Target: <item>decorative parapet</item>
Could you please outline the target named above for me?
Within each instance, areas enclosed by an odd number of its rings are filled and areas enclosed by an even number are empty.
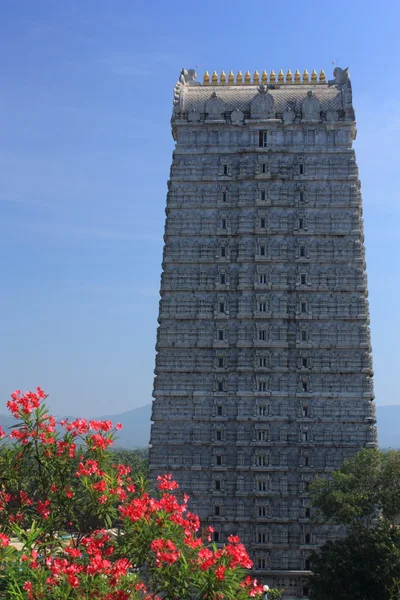
[[[242,71],[238,71],[235,78],[234,72],[230,70],[228,78],[223,70],[219,76],[215,70],[211,76],[207,70],[204,75],[202,85],[207,86],[259,85],[260,83],[264,85],[268,84],[273,85],[313,84],[317,85],[322,84],[326,84],[326,77],[323,68],[317,76],[317,70],[313,69],[310,77],[307,70],[304,70],[302,77],[299,70],[295,70],[294,81],[292,71],[288,70],[286,76],[281,68],[277,77],[274,69],[268,73],[265,69],[261,74],[256,70],[252,76],[248,70],[243,77]]]

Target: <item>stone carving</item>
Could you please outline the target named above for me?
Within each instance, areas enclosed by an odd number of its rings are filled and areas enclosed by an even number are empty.
[[[333,80],[329,80],[328,83],[329,86],[334,86],[332,85],[340,86],[344,85],[349,82],[349,66],[345,69],[341,69],[340,67],[336,67],[333,72],[334,78]]]
[[[275,118],[275,111],[274,100],[272,96],[269,92],[267,86],[261,85],[258,89],[258,93],[253,99],[251,103],[251,117],[258,119],[264,119]]]
[[[295,113],[292,109],[290,105],[288,105],[282,116],[283,116],[283,120],[285,124],[289,124],[294,122],[295,117]]]
[[[197,75],[196,71],[194,69],[190,69],[188,70],[182,69],[181,72],[179,80],[182,85],[201,85],[201,83],[196,81]]]
[[[231,114],[231,120],[233,124],[238,125],[242,124],[244,119],[244,114],[240,109],[236,108]]]
[[[307,97],[302,103],[302,122],[314,122],[320,120],[320,103],[316,97],[314,92],[310,89],[307,93]]]
[[[338,111],[332,110],[331,110],[327,112],[326,115],[327,122],[331,123],[336,122],[338,121],[339,117]]]
[[[223,114],[225,111],[226,105],[224,101],[216,95],[218,94],[214,90],[209,99],[206,103],[206,108],[207,118],[213,120],[221,120],[225,118]]]
[[[188,114],[188,121],[191,122],[199,122],[201,117],[200,112],[195,109],[192,109]]]

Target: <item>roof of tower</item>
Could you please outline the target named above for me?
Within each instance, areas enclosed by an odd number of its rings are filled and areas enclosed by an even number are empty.
[[[282,70],[276,75],[273,69],[269,74],[264,70],[261,75],[256,70],[252,77],[248,70],[244,75],[239,71],[236,78],[231,70],[228,77],[223,70],[219,77],[215,71],[211,77],[206,70],[202,83],[198,82],[195,70],[182,70],[174,89],[174,111],[173,120],[188,120],[193,122],[202,120],[211,121],[218,114],[220,120],[228,120],[231,113],[239,111],[243,113],[244,118],[269,119],[282,119],[285,113],[293,112],[295,116],[292,121],[304,120],[305,103],[313,103],[318,109],[318,117],[313,121],[354,121],[351,87],[348,70],[337,67],[334,70],[334,79],[327,81],[323,69],[318,75],[314,69],[310,75],[306,69],[301,77],[299,70],[293,75],[289,70],[285,76]],[[262,104],[267,112],[262,115]]]

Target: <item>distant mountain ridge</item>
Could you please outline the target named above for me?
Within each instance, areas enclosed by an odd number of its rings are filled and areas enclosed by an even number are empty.
[[[126,448],[132,448],[145,447],[149,445],[150,431],[151,403],[147,405],[117,414],[111,414],[98,417],[99,420],[110,420],[114,423],[120,422],[123,426],[122,430],[118,432],[118,438],[115,444],[116,446]],[[400,448],[400,405],[390,405],[386,406],[377,406],[378,438],[380,448]],[[7,431],[10,426],[14,425],[15,420],[7,415],[0,415],[0,426]]]

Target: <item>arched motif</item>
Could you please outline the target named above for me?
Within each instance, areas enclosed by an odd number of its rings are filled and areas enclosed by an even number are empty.
[[[275,118],[275,109],[274,100],[268,89],[265,85],[261,85],[258,89],[258,93],[253,99],[251,103],[251,117],[257,119],[264,119]]]

